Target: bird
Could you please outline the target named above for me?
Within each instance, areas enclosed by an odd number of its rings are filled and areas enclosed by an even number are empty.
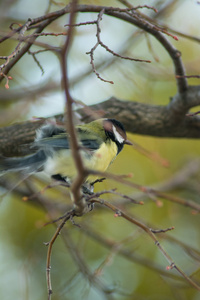
[[[50,176],[53,180],[64,181],[70,183],[75,179],[77,172],[70,148],[70,138],[65,129],[60,127],[55,124],[49,123],[41,126],[36,132],[36,137],[32,145],[35,150],[35,153],[22,157],[14,157],[8,158],[4,157],[0,157],[0,173],[1,175],[9,172],[22,171],[26,173],[34,173],[43,171]],[[82,125],[78,125],[75,127],[79,146],[79,151],[85,168],[99,172],[105,172],[111,163],[112,163],[123,148],[125,144],[130,145],[132,144],[127,138],[126,132],[122,123],[115,119],[103,118]],[[90,174],[85,180],[85,183],[91,185],[99,178],[99,176]]]

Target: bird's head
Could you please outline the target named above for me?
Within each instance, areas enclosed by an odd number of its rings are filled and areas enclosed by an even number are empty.
[[[124,144],[131,145],[133,144],[127,139],[126,132],[122,123],[114,119],[103,119],[103,127],[105,131],[106,136],[110,139],[117,144],[118,150],[118,154],[123,148]]]

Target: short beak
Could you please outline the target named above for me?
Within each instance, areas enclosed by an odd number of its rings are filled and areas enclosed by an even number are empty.
[[[133,143],[128,140],[126,140],[125,139],[124,144],[130,145],[133,145]]]

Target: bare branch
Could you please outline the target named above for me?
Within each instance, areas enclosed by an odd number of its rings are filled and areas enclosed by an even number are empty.
[[[130,261],[148,268],[149,269],[159,273],[160,274],[166,277],[173,278],[174,280],[178,280],[182,281],[184,280],[181,276],[167,271],[150,260],[137,254],[136,251],[130,251],[124,248],[118,248],[118,253]],[[85,225],[80,228],[82,232],[90,237],[102,245],[109,249],[112,249],[119,242],[115,242],[112,238],[107,239],[101,234],[97,232],[94,231],[94,228]]]
[[[67,131],[69,131],[72,154],[75,164],[77,171],[77,176],[73,182],[71,188],[73,199],[75,205],[76,213],[81,215],[87,205],[86,204],[84,199],[81,194],[81,186],[85,180],[88,173],[85,169],[79,151],[79,146],[75,128],[74,126],[73,119],[72,105],[74,101],[71,96],[69,90],[69,82],[67,72],[67,55],[68,55],[72,37],[73,29],[70,25],[67,38],[65,43],[61,51],[61,64],[62,74],[63,78],[62,78],[66,100],[67,116]],[[74,24],[75,13],[77,2],[76,0],[72,1],[72,8],[70,16],[70,24]]]
[[[70,217],[74,215],[74,210],[72,210],[68,212],[62,222],[58,227],[53,236],[49,242],[45,243],[46,246],[48,246],[47,258],[46,267],[46,274],[47,282],[48,296],[48,300],[52,299],[51,298],[52,293],[53,293],[52,289],[51,280],[51,272],[50,274],[51,266],[51,257],[52,249],[53,245],[56,240],[62,229],[66,223],[70,218]]]
[[[36,55],[37,54],[39,53],[38,50],[36,54],[36,51],[35,53],[29,50],[28,49],[28,54],[30,54],[33,58],[37,65],[41,71],[42,75],[45,73],[45,72],[41,64],[37,58]],[[41,52],[48,51],[46,49],[44,50],[39,51]]]
[[[162,229],[151,229],[151,231],[155,234],[160,233],[164,233],[170,231],[174,229],[174,227],[168,227],[170,228]]]
[[[113,97],[106,101],[91,106],[92,109],[97,111],[102,110],[105,112],[104,117],[113,117],[121,121],[124,125],[126,130],[133,133],[153,136],[166,137],[175,137],[200,138],[200,120],[199,116],[187,117],[188,110],[192,107],[200,105],[200,99],[199,86],[195,87],[189,87],[187,93],[181,95],[177,94],[169,104],[168,106],[156,105],[152,105],[131,101],[122,101]],[[87,122],[91,120],[91,117],[86,115],[84,111],[80,110],[78,112],[83,116],[83,120]]]
[[[82,118],[81,121],[86,123],[92,120],[91,111],[97,112],[101,112],[101,116],[115,118],[124,124],[126,131],[133,133],[161,137],[198,138],[200,137],[200,119],[199,115],[188,116],[188,110],[195,106],[200,105],[200,99],[199,86],[189,87],[187,93],[181,95],[177,94],[173,99],[168,106],[152,105],[131,101],[123,101],[113,97],[106,101],[90,106],[90,110],[82,109],[76,110]],[[0,128],[0,151],[2,155],[9,156],[13,156],[27,154],[31,154],[30,145],[34,140],[35,136],[35,132],[45,121],[45,119],[38,120],[15,124],[4,128]],[[63,116],[57,116],[58,120],[63,120]],[[12,134],[13,140],[9,139],[9,134]]]
[[[133,24],[149,33],[155,37],[158,40],[168,53],[172,59],[175,69],[175,75],[185,76],[185,72],[183,64],[181,58],[181,54],[165,37],[160,31],[163,31],[162,28],[159,28],[153,24],[142,18],[141,17],[139,18],[135,15],[131,15],[124,12],[116,11],[112,8],[114,7],[89,6],[81,5],[77,7],[78,12],[79,11],[85,12],[89,10],[88,9],[92,12],[99,12],[103,9],[105,10],[104,14],[110,15]],[[177,79],[178,90],[181,94],[187,90],[187,83],[186,78],[182,77]],[[167,33],[166,31],[163,33]]]
[[[177,83],[179,92],[182,93],[187,90],[187,80],[186,82],[184,67],[182,63],[181,56],[180,52],[168,41],[160,31],[162,31],[168,34],[165,30],[156,26],[140,16],[136,14],[129,14],[129,12],[124,10],[120,11],[112,7],[108,7],[88,5],[77,5],[76,10],[78,12],[95,12],[100,13],[103,9],[105,14],[115,17],[130,23],[144,30],[154,36],[162,45],[166,50],[172,59],[175,69],[175,75],[182,76],[179,78],[177,78]],[[34,25],[38,23],[37,28],[35,33],[41,33],[42,30],[54,20],[65,14],[70,12],[70,5],[67,5],[65,8],[58,11],[47,14],[38,18],[32,19],[30,24],[29,29],[33,28]],[[29,44],[25,45],[21,50],[9,64],[8,62],[7,68],[4,69],[4,74],[6,75],[17,61],[27,52],[36,38],[36,37],[30,39]],[[0,80],[4,79],[1,76]]]
[[[170,256],[164,249],[161,245],[159,241],[157,239],[152,229],[151,229],[143,223],[127,214],[123,211],[118,209],[116,206],[106,201],[104,201],[96,199],[95,202],[96,202],[107,207],[113,211],[115,212],[116,216],[118,216],[122,217],[133,224],[134,224],[139,227],[147,233],[161,252],[170,265],[168,267],[167,265],[167,270],[169,270],[175,268],[186,280],[189,283],[195,288],[200,291],[200,286],[197,284],[188,276],[186,274],[173,260]]]
[[[99,198],[101,195],[108,194],[112,194],[117,195],[131,202],[132,203],[141,205],[145,204],[141,201],[137,201],[131,197],[128,196],[123,194],[116,191],[116,189],[112,189],[114,190],[107,190],[95,193],[94,193],[91,195],[87,197],[87,201],[90,201],[95,198]]]
[[[94,170],[88,170],[89,173],[94,175],[99,175],[99,176],[108,178],[116,181],[133,188],[138,190],[146,194],[151,197],[153,196],[154,197],[155,196],[159,198],[165,199],[172,202],[191,208],[198,212],[200,212],[200,204],[197,203],[192,200],[185,199],[172,195],[171,195],[155,189],[154,188],[150,188],[147,186],[143,186],[139,184],[126,180],[124,175],[122,176],[117,175],[106,172],[107,173],[99,172],[98,172]],[[129,175],[125,176],[128,177],[129,177]]]
[[[12,60],[8,62],[4,69],[3,73],[6,75],[12,68],[20,59],[30,48],[32,45],[34,41],[37,37],[36,36],[31,38],[30,38],[26,44],[22,47],[18,53],[18,54],[14,55]],[[48,20],[43,23],[40,24],[36,30],[35,33],[40,33],[51,21]],[[4,77],[0,73],[0,83]],[[21,47],[21,42],[20,45]]]
[[[11,59],[15,57],[20,51],[22,42],[23,42],[23,37],[28,28],[32,21],[33,20],[29,19],[28,20],[22,27],[19,32],[19,42],[16,47],[15,49],[10,55],[6,56],[0,56],[0,59],[5,59],[6,61],[5,63],[0,66],[0,71],[1,71],[7,66]]]
[[[137,59],[125,56],[118,54],[112,50],[106,45],[101,41],[100,34],[101,30],[100,26],[100,22],[105,11],[105,9],[102,9],[98,15],[96,22],[95,21],[90,23],[91,24],[96,24],[97,28],[97,34],[96,32],[97,41],[94,47],[88,52],[85,53],[88,54],[89,54],[91,59],[90,63],[91,63],[93,71],[97,76],[98,78],[104,82],[107,82],[113,84],[114,82],[112,81],[103,79],[97,71],[94,65],[94,52],[97,48],[99,45],[104,48],[110,53],[113,55],[122,59],[124,59],[132,61],[143,62],[149,63],[152,61],[147,60]],[[89,24],[88,22],[83,25]],[[120,11],[124,11],[124,10],[122,10],[120,9]],[[118,11],[119,9],[115,9]],[[80,25],[79,23],[78,25]]]
[[[99,73],[96,70],[94,63],[94,52],[100,43],[99,44],[100,37],[99,39],[100,30],[101,32],[100,26],[99,24],[102,19],[102,16],[104,12],[104,9],[102,9],[98,15],[97,22],[96,20],[97,30],[97,35],[96,33],[97,38],[97,42],[92,49],[88,52],[85,53],[88,54],[89,54],[91,59],[90,62],[92,66],[93,71],[101,81],[106,82],[112,84],[115,82],[108,80],[107,80],[101,77]]]
[[[134,7],[126,0],[119,1],[129,7],[124,9],[103,6],[85,5],[78,5],[75,0],[62,9],[28,21],[23,25],[17,24],[18,28],[14,29],[13,23],[10,27],[11,31],[1,38],[0,43],[11,38],[16,41],[16,46],[7,56],[3,54],[0,58],[6,61],[0,66],[0,80],[5,79],[6,83],[5,87],[9,89],[9,82],[12,78],[8,76],[9,72],[22,57],[26,53],[32,55],[39,68],[44,71],[36,55],[44,51],[52,51],[58,55],[61,63],[62,81],[65,94],[67,123],[66,128],[70,135],[70,144],[77,171],[77,175],[71,186],[67,183],[63,185],[68,188],[62,195],[67,198],[71,189],[74,206],[71,210],[67,203],[57,205],[52,204],[53,200],[43,196],[44,191],[61,183],[47,185],[43,180],[43,188],[39,193],[36,184],[33,189],[31,183],[27,179],[23,187],[16,187],[16,195],[23,200],[38,204],[47,211],[51,221],[49,223],[61,222],[50,241],[46,243],[48,247],[46,271],[48,294],[49,300],[51,299],[52,290],[50,269],[51,265],[52,249],[57,238],[62,229],[64,242],[81,273],[88,282],[101,293],[105,299],[112,299],[112,293],[116,291],[111,289],[97,276],[111,260],[112,256],[118,253],[129,259],[171,278],[186,282],[199,291],[200,286],[177,265],[169,254],[165,250],[158,240],[156,234],[159,234],[159,239],[164,236],[168,236],[167,232],[175,228],[167,225],[165,229],[156,228],[132,216],[124,210],[128,202],[129,207],[133,204],[143,204],[139,197],[134,199],[134,194],[128,195],[112,190],[105,190],[89,195],[85,195],[80,188],[89,173],[107,177],[136,190],[147,198],[154,200],[158,206],[162,199],[193,209],[196,213],[200,213],[200,205],[191,198],[184,199],[171,193],[174,187],[179,187],[198,170],[199,162],[185,170],[182,170],[172,178],[158,187],[149,187],[126,180],[131,176],[127,175],[117,176],[113,174],[97,172],[93,170],[86,170],[79,153],[80,149],[74,124],[75,112],[81,122],[87,122],[98,117],[109,117],[116,118],[124,124],[126,130],[133,133],[163,137],[175,137],[200,138],[200,120],[199,111],[189,114],[189,110],[200,104],[200,86],[188,87],[187,78],[194,77],[199,78],[199,75],[186,76],[180,53],[171,42],[171,38],[177,41],[176,33],[170,29],[157,23],[141,13],[139,9],[147,8],[157,13],[156,8],[146,5]],[[98,46],[102,47],[113,56],[123,59],[147,63],[151,61],[129,58],[127,53],[119,54],[109,48],[101,39],[101,20],[104,15],[111,16],[131,24],[139,28],[138,32],[144,31],[146,35],[150,34],[154,36],[171,58],[175,69],[175,78],[177,82],[178,92],[167,106],[146,104],[132,101],[124,101],[112,98],[102,103],[88,107],[81,104],[80,108],[73,112],[73,105],[79,103],[71,98],[68,70],[69,52],[75,26],[96,25],[96,34],[97,42],[89,52],[91,65],[98,78],[105,82],[114,83],[103,78],[97,73],[98,68],[94,62],[94,54]],[[67,230],[64,226],[69,219],[81,229],[80,225],[75,223],[73,218],[88,212],[89,207],[93,207],[95,203],[100,204],[96,206],[106,207],[113,211],[115,217],[121,217],[132,225],[136,225],[137,230],[136,235],[143,233],[148,235],[168,262],[168,266],[164,269],[149,260],[136,255],[133,250],[128,252],[124,244],[129,237],[125,237],[120,241],[109,240],[97,235],[96,240],[110,249],[105,259],[101,260],[94,274],[89,268],[81,251],[76,247]],[[40,120],[13,125],[6,128],[0,129],[0,155],[25,155],[35,151],[32,146],[36,130],[47,120],[39,119]],[[70,14],[69,29],[65,32],[54,33],[49,31],[47,26],[65,14]],[[64,42],[62,47],[56,47],[40,42],[36,42],[37,38],[46,36],[64,36]],[[194,260],[199,260],[199,251],[175,239],[166,238],[166,240],[175,243],[181,247]],[[94,12],[97,20],[75,24],[74,19],[77,12],[83,13]],[[135,144],[135,148],[150,158],[159,161],[162,165],[166,165],[167,161],[153,156],[151,152]],[[114,205],[99,197],[108,193],[113,194],[120,205]],[[12,191],[13,183],[2,180],[0,185],[6,189]],[[199,187],[196,177],[189,188],[197,194]],[[56,116],[58,122],[65,124],[62,116]],[[38,46],[42,48],[34,52],[31,46]],[[168,272],[172,269],[177,269],[174,273]],[[190,37],[186,37],[198,41],[198,38]],[[152,48],[149,42],[150,53]],[[66,210],[65,214],[58,218]],[[36,92],[33,87],[32,92]],[[90,236],[95,235],[90,232]]]

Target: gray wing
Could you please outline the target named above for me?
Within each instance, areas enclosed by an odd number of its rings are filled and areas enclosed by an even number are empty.
[[[70,148],[69,139],[66,134],[62,133],[63,134],[52,136],[54,137],[46,138],[42,139],[35,142],[34,145],[39,148],[41,149],[42,148],[48,149],[49,146],[49,148],[58,149],[68,149]],[[94,137],[91,138],[93,139],[81,139],[80,142],[81,143],[83,147],[87,148],[89,150],[96,150],[98,149],[100,144],[98,139],[94,139]]]
[[[62,149],[70,149],[69,136],[63,128],[59,128],[54,125],[45,125],[39,129],[38,134],[37,132],[37,137],[33,145],[39,149],[45,149],[45,151],[59,150]],[[77,136],[79,140],[83,147],[87,148],[89,150],[97,150],[102,142],[99,136],[98,136],[92,132],[87,129],[83,129],[79,127],[78,129],[77,127]],[[87,137],[89,136],[90,138]]]
[[[47,148],[45,149],[52,148],[69,149],[69,139],[68,139],[66,134],[62,133],[63,134],[56,135],[49,137],[44,138],[37,140],[34,142],[34,146],[38,147],[39,148]]]

